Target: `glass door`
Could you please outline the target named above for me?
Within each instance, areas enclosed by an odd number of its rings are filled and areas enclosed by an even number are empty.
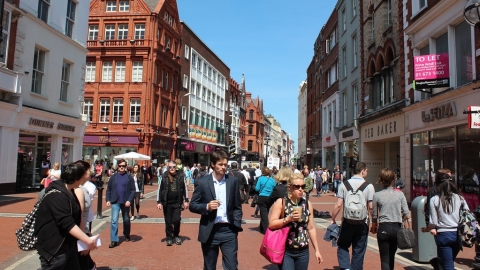
[[[443,145],[439,146],[430,147],[430,161],[428,174],[429,182],[429,186],[433,186],[435,179],[435,174],[438,170],[443,168],[448,169],[452,172],[452,176],[455,176],[455,170],[456,166],[455,161],[455,145]]]

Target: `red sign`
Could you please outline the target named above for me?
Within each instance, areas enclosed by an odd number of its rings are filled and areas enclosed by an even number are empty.
[[[468,112],[469,110],[468,119],[468,125],[470,128],[471,129],[480,129],[480,106],[468,106]]]
[[[416,81],[423,80],[432,80],[445,78],[449,78],[449,60],[448,53],[444,53],[440,54],[435,54],[416,56],[414,58],[414,78]]]
[[[330,142],[331,140],[331,136],[327,136],[329,137],[326,137],[326,142]]]

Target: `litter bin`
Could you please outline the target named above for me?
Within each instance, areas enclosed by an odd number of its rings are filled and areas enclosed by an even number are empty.
[[[426,196],[419,196],[414,199],[411,205],[412,219],[412,228],[414,231],[417,242],[417,246],[412,249],[412,257],[414,261],[419,262],[429,262],[433,258],[437,257],[436,244],[433,236],[429,233],[423,233],[421,230],[422,227],[426,227],[424,210],[424,206],[427,198]]]

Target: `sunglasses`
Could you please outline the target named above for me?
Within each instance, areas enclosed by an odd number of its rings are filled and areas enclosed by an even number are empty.
[[[125,168],[127,166],[125,165],[118,165],[119,168]]]
[[[292,188],[296,190],[303,189],[301,190],[305,190],[306,186],[305,184],[301,185],[291,185]]]
[[[169,169],[173,169],[177,167],[175,166],[168,166]]]

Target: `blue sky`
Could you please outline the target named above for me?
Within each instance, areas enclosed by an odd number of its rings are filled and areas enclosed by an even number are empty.
[[[264,110],[266,114],[271,114],[280,122],[282,127],[295,141],[295,151],[298,152],[298,91],[300,83],[306,79],[306,70],[313,56],[313,45],[322,27],[328,19],[336,4],[337,0],[177,0],[180,19],[186,23],[199,37],[230,69],[230,76],[240,84],[243,73],[245,74],[246,90],[252,93],[253,98],[259,96],[264,101]]]

